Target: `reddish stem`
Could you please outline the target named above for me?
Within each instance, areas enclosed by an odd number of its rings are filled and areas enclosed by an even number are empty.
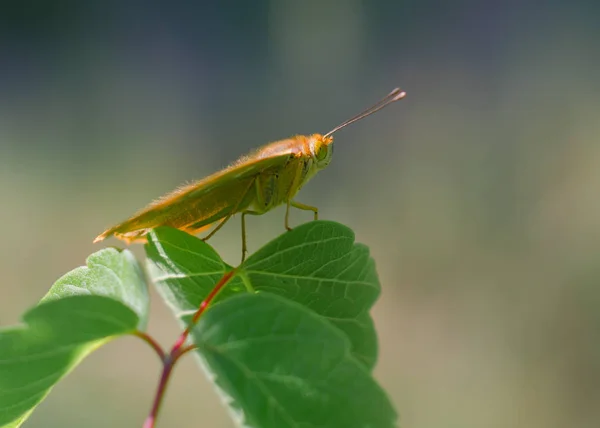
[[[160,379],[159,384],[155,396],[154,402],[152,406],[151,412],[144,423],[143,428],[154,428],[156,418],[165,394],[165,390],[169,380],[173,368],[177,358],[166,358],[164,362],[163,370]]]
[[[152,347],[159,357],[162,362],[164,362],[166,354],[165,352],[155,339],[150,336],[147,333],[137,330],[132,333],[135,337],[138,337],[147,343],[151,347]]]
[[[175,343],[167,355],[154,340],[145,334],[140,332],[135,334],[150,344],[162,356],[163,368],[158,387],[155,395],[153,404],[149,415],[144,423],[143,428],[154,428],[156,419],[165,394],[166,387],[175,364],[181,356],[195,349],[196,345],[183,346],[189,335],[192,329],[197,323],[203,313],[221,290],[234,275],[237,269],[233,269],[232,271],[225,273],[206,298],[201,303],[198,309],[193,316],[191,321],[187,327]]]
[[[185,342],[190,333],[192,328],[196,325],[200,317],[216,296],[227,283],[236,272],[236,268],[225,274],[223,276],[211,291],[204,301],[202,301],[197,311],[193,316],[191,321],[187,327],[174,345],[171,352],[179,349]]]
[[[179,358],[185,354],[192,351],[197,349],[197,345],[191,345],[181,348],[181,349],[179,353]]]

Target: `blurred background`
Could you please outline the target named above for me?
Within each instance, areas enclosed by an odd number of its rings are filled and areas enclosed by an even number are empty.
[[[31,0],[2,2],[0,9],[0,249],[0,326],[11,325],[42,296],[55,280],[104,245],[123,245],[117,241],[91,245],[95,235],[178,185],[214,172],[256,146],[299,133],[325,132],[400,85],[408,92],[407,99],[337,134],[334,162],[301,191],[300,201],[320,207],[321,218],[339,221],[355,229],[359,241],[369,245],[378,267],[384,291],[373,312],[380,337],[380,357],[375,373],[397,406],[403,427],[519,428],[598,427],[600,423],[600,7],[596,1],[490,1],[230,0],[221,2]],[[157,358],[139,340],[124,337],[92,355],[54,390],[28,421],[26,427],[140,427],[148,411],[159,373]],[[177,368],[158,427],[193,426],[228,428],[234,426],[211,386],[190,357]],[[283,231],[282,208],[248,221],[251,252]],[[154,294],[150,330],[164,345],[171,344],[179,328]],[[239,221],[232,221],[211,243],[233,264],[240,259]],[[310,213],[294,211],[293,223],[310,221]]]

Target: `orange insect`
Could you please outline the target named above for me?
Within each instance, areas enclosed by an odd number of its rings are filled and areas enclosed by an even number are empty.
[[[243,157],[228,167],[203,179],[180,188],[154,202],[127,220],[108,229],[94,239],[95,243],[114,236],[127,242],[144,241],[147,233],[153,228],[160,226],[170,226],[193,234],[207,229],[218,221],[217,225],[203,240],[210,239],[235,213],[241,213],[242,231],[242,261],[247,253],[245,215],[260,215],[281,204],[286,204],[285,227],[290,231],[289,220],[290,207],[312,211],[318,219],[318,208],[292,200],[299,190],[319,171],[329,165],[333,150],[333,134],[346,126],[372,114],[386,106],[405,97],[406,93],[396,88],[376,104],[339,125],[324,135],[316,134],[305,136],[299,135],[291,138],[270,143]]]

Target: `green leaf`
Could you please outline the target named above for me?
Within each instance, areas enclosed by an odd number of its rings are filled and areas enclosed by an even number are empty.
[[[0,427],[19,427],[33,410],[45,397],[56,383],[69,372],[88,354],[111,339],[131,332],[145,323],[148,311],[148,298],[147,289],[139,266],[129,251],[121,252],[111,248],[102,250],[88,257],[88,266],[75,269],[58,280],[39,305],[28,311],[23,317],[24,324],[0,330]]]
[[[293,426],[302,427],[394,427],[395,414],[385,395],[369,374],[377,357],[377,337],[369,311],[381,291],[373,260],[364,244],[355,244],[352,230],[335,222],[313,221],[283,234],[249,257],[203,316],[192,337],[200,347],[200,353],[218,380],[218,384],[232,399],[229,406],[243,411],[249,424],[260,428]],[[184,232],[164,227],[151,231],[146,247],[149,271],[159,291],[185,325],[225,272],[232,270],[208,244]],[[310,333],[302,334],[297,325],[299,314],[311,325]],[[285,405],[283,411],[278,407],[281,400]]]
[[[254,290],[271,292],[295,301],[311,309],[324,317],[346,333],[352,344],[352,350],[356,357],[370,369],[374,366],[377,356],[377,339],[369,311],[380,294],[380,285],[373,261],[366,246],[354,242],[355,237],[352,230],[338,223],[327,221],[313,221],[300,226],[272,241],[250,257],[244,264],[243,274]]]
[[[42,302],[59,299],[70,296],[79,295],[95,295],[109,297],[124,304],[136,312],[140,320],[139,330],[145,329],[149,312],[149,298],[148,289],[142,269],[132,253],[126,249],[122,251],[115,248],[105,248],[89,256],[86,261],[86,266],[79,267],[66,274],[57,280],[42,300]]]
[[[148,241],[145,247],[148,260],[147,266],[149,274],[161,295],[174,312],[176,316],[180,318],[190,312],[194,312],[209,293],[224,273],[232,268],[224,262],[211,246],[196,237],[177,229],[166,227],[160,227],[151,231],[148,235]],[[219,295],[215,302],[248,290],[240,278],[233,278]]]
[[[332,221],[311,221],[279,236],[247,259],[237,275],[218,296],[216,301],[220,301],[241,293],[252,291],[266,291],[280,295],[306,306],[325,318],[346,333],[352,344],[352,352],[369,370],[374,366],[377,356],[377,338],[369,312],[380,292],[380,286],[373,261],[366,246],[354,243],[354,233],[348,228]],[[149,261],[149,272],[159,291],[179,318],[195,310],[225,272],[231,269],[210,246],[199,239],[179,230],[163,227],[150,232],[146,250]]]
[[[368,370],[350,353],[350,343],[345,335],[322,317],[292,301],[269,293],[239,295],[215,305],[203,316],[193,332],[194,341],[199,347],[199,354],[223,391],[232,401],[230,405],[241,414],[244,424],[257,428],[277,428],[296,427],[300,428],[325,427],[387,428],[396,426],[396,414],[387,396],[372,378]]]

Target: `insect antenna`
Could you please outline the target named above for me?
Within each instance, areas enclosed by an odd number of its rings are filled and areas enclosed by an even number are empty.
[[[406,93],[399,88],[395,88],[395,89],[382,99],[372,106],[355,116],[345,121],[324,135],[323,137],[327,137],[331,135],[341,129],[374,113],[390,104],[399,100],[405,97]]]

